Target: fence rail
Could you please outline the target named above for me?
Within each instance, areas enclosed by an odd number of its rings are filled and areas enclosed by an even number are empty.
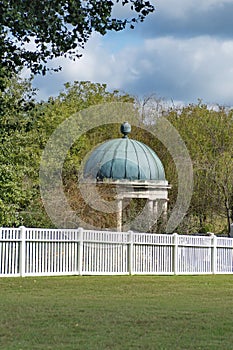
[[[114,232],[85,230],[81,228],[75,230],[55,229],[40,229],[20,227],[21,228],[0,228],[0,277],[27,276],[77,275],[158,274],[162,275],[185,274],[233,274],[233,239],[214,236],[199,236],[156,234],[151,234],[127,232]]]

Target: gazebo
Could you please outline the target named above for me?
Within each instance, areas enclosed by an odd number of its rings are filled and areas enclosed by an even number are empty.
[[[131,131],[131,127],[128,122],[124,122],[121,126],[121,131],[124,137],[109,140],[96,147],[87,160],[85,164],[83,173],[84,179],[93,181],[99,184],[112,184],[116,186],[117,216],[117,231],[122,231],[122,213],[125,199],[146,199],[145,213],[147,214],[148,222],[148,229],[150,224],[156,222],[160,215],[166,215],[167,211],[168,195],[169,184],[165,177],[165,173],[163,165],[156,153],[149,147],[145,144],[136,140],[130,139],[128,136]]]

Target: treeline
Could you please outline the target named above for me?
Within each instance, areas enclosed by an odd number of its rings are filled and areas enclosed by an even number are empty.
[[[199,103],[196,105],[190,105],[177,110],[173,110],[168,113],[168,118],[179,132],[189,151],[193,166],[194,176],[194,188],[190,208],[182,224],[184,230],[190,232],[196,231],[203,232],[209,231],[212,232],[229,234],[230,230],[230,225],[233,219],[233,124],[233,110],[223,107],[208,108],[205,104]]]
[[[154,98],[144,102],[142,110],[135,98],[126,94],[122,94],[117,91],[109,92],[106,85],[87,82],[77,82],[72,85],[66,84],[63,91],[55,98],[50,98],[45,102],[36,102],[35,97],[36,92],[32,89],[30,80],[20,80],[16,75],[15,78],[7,81],[5,90],[0,93],[0,109],[1,123],[0,128],[1,142],[0,165],[0,226],[54,227],[46,212],[41,199],[39,184],[39,173],[41,156],[49,138],[55,129],[65,120],[73,114],[92,106],[108,102],[132,102],[141,112],[141,118],[138,122],[139,127],[134,129],[131,137],[146,143],[154,149],[164,164],[167,179],[172,184],[169,207],[171,211],[176,201],[178,188],[177,170],[171,156],[162,143],[139,125],[154,125],[157,119],[164,116],[172,123],[184,141],[190,154],[194,172],[194,188],[190,206],[181,224],[176,230],[183,233],[202,232],[211,231],[217,233],[228,234],[230,225],[233,219],[233,128],[233,110],[221,107],[210,108],[200,102],[192,105],[171,108],[165,106]],[[65,191],[72,206],[83,219],[90,218],[93,224],[108,228],[115,215],[105,215],[91,209],[80,194],[77,184],[79,167],[84,157],[95,145],[112,137],[119,137],[119,124],[113,124],[109,133],[109,126],[102,125],[94,130],[89,131],[77,140],[68,153],[62,173]],[[128,118],[124,115],[122,122]]]

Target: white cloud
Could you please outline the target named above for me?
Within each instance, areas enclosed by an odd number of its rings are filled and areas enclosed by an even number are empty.
[[[68,81],[81,80],[89,80],[93,82],[107,83],[109,89],[119,89],[129,93],[142,96],[153,93],[168,99],[190,102],[196,102],[199,97],[208,103],[232,104],[233,98],[233,33],[228,20],[228,35],[218,36],[214,31],[213,18],[219,14],[223,16],[218,23],[220,28],[225,19],[227,11],[226,5],[233,5],[232,0],[198,0],[194,1],[180,0],[158,0],[156,14],[152,21],[140,25],[142,32],[135,30],[135,31],[112,34],[103,38],[99,35],[94,35],[88,43],[81,59],[74,62],[63,59],[56,61],[63,66],[63,71],[44,78],[36,78],[35,84],[40,87],[40,97],[44,98],[49,95],[57,95],[58,91],[62,89],[62,84]],[[178,17],[184,20],[183,25],[177,30],[172,21],[172,17],[176,19],[175,24],[179,23]],[[201,13],[201,21],[196,25],[196,18],[193,14]],[[165,30],[155,26],[155,24],[164,28],[169,25],[169,35]],[[212,23],[212,28],[208,34],[208,23]],[[156,27],[162,29],[158,34]],[[225,8],[223,12],[217,10],[221,8]],[[201,30],[199,24],[204,24]],[[189,29],[189,35],[186,34]]]
[[[157,2],[157,6],[156,6],[159,13],[161,11],[162,15],[165,15],[170,17],[179,18],[185,18],[187,15],[195,10],[195,12],[206,12],[215,8],[217,9],[224,6],[228,4],[232,4],[232,0],[197,0],[193,1],[189,0],[158,0]]]
[[[167,98],[180,99],[184,100],[201,98],[209,102],[218,102],[219,100],[223,103],[230,103],[233,99],[233,41],[222,41],[208,37],[201,37],[183,40],[184,39],[163,38],[147,40],[142,51],[138,51],[137,55],[134,59],[134,64],[140,73],[140,82],[141,86],[145,86],[148,80],[150,89],[154,88],[152,82],[154,78],[154,85],[155,91]],[[144,64],[146,59],[149,65]],[[156,91],[157,86],[160,90]]]
[[[176,39],[171,37],[167,37],[145,40],[142,46],[128,47],[114,54],[114,55],[101,45],[101,39],[96,36],[91,41],[83,58],[76,62],[71,62],[67,60],[62,60],[63,69],[62,73],[52,75],[53,84],[56,84],[56,78],[60,83],[63,82],[77,80],[89,80],[95,82],[103,82],[108,84],[109,88],[115,89],[120,89],[130,93],[141,95],[149,94],[154,92],[165,98],[179,100],[190,101],[194,101],[200,98],[208,102],[230,103],[233,99],[233,41],[221,41],[207,36],[188,39]]]

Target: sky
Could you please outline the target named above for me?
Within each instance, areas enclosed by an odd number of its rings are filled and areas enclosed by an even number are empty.
[[[142,98],[148,97],[155,94],[159,98],[177,103],[197,103],[199,99],[208,104],[215,104],[233,106],[233,28],[232,24],[233,0],[157,0],[150,2],[156,7],[156,11],[148,16],[144,23],[140,23],[132,30],[128,29],[121,32],[109,32],[106,36],[101,36],[95,33],[90,39],[83,52],[83,57],[75,62],[62,58],[52,62],[54,66],[62,65],[63,69],[58,73],[49,73],[46,77],[39,76],[34,79],[34,87],[38,88],[38,98],[46,100],[50,96],[56,96],[63,90],[65,82],[82,81],[89,81],[101,83],[106,83],[109,90],[118,90]],[[117,11],[122,15],[123,9],[118,7]]]

